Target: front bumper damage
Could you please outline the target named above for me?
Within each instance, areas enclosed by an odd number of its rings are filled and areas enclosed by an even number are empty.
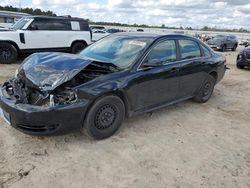
[[[107,63],[100,62],[92,60],[84,59],[79,56],[70,54],[56,53],[42,53],[38,54],[34,54],[25,59],[24,62],[18,70],[16,76],[12,79],[6,81],[0,89],[0,106],[3,118],[15,128],[25,133],[35,135],[47,135],[68,132],[82,127],[83,125],[85,114],[93,98],[91,94],[83,92],[79,87],[88,82],[104,75],[118,71],[114,65]]]
[[[16,103],[16,101],[4,95],[4,91],[0,87],[0,108],[2,112],[2,115],[7,122],[13,127],[27,134],[36,135],[43,135],[60,134],[72,131],[73,130],[82,128],[84,118],[87,108],[88,104],[88,100],[82,100],[78,102],[72,104],[55,106],[52,107],[36,106],[28,104]]]

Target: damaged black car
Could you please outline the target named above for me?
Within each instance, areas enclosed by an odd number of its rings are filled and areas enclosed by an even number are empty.
[[[124,118],[154,110],[178,102],[189,99],[202,103],[207,101],[211,97],[215,85],[223,78],[226,68],[226,61],[224,56],[220,53],[215,52],[203,43],[196,39],[188,36],[175,34],[167,35],[140,33],[118,33],[109,36],[91,45],[77,55],[62,53],[35,53],[27,58],[16,72],[15,77],[5,82],[0,89],[0,108],[3,118],[15,128],[25,133],[35,135],[46,135],[63,133],[78,129],[82,129],[88,135],[96,139],[106,138],[114,134],[123,122]]]

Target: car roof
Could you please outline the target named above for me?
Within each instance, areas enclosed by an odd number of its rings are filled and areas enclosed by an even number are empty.
[[[24,17],[31,18],[39,18],[54,19],[60,19],[64,20],[79,21],[83,21],[87,22],[88,21],[82,18],[73,17],[65,16],[49,16],[39,15],[35,15],[33,16],[26,16]]]
[[[237,37],[235,35],[229,34],[218,34],[215,36],[228,37]]]
[[[181,40],[181,38],[185,39],[189,38],[190,39],[197,39],[193,37],[188,35],[182,34],[174,34],[176,33],[171,34],[161,33],[156,33],[140,32],[118,32],[120,33],[115,33],[112,35],[121,36],[127,36],[143,38],[150,38],[155,39],[165,37],[180,38]]]

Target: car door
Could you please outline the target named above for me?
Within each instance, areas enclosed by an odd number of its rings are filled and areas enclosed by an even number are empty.
[[[179,90],[178,67],[178,63],[176,63],[177,55],[176,48],[176,44],[175,40],[163,40],[154,45],[149,52],[142,62],[135,74],[135,78],[131,82],[129,90],[129,95],[131,99],[132,108],[134,111],[151,109],[151,108],[156,107],[165,103],[170,102],[176,99],[177,94]]]
[[[234,45],[233,40],[231,36],[227,36],[226,40],[226,44],[227,48],[233,48]]]
[[[69,45],[67,41],[70,36],[70,32],[71,28],[70,21],[66,20],[60,19],[35,18],[25,32],[25,42],[28,49],[45,49],[58,48],[62,48],[69,47]]]
[[[202,54],[201,47],[198,42],[190,39],[187,39],[183,40],[178,40],[179,45],[180,55],[181,61],[179,69],[180,71],[180,87],[179,98],[187,98],[192,97],[201,86],[204,79],[207,75],[206,71],[208,67],[209,62],[208,61]]]

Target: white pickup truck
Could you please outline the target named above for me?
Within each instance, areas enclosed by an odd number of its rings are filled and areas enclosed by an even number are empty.
[[[5,29],[0,30],[0,63],[4,63],[8,64],[16,61],[19,55],[23,53],[39,52],[44,51],[64,51],[73,53],[77,53],[79,52],[92,42],[92,33],[86,20],[78,18],[59,17],[39,16],[28,16],[24,17],[14,24],[12,28],[4,30]]]

